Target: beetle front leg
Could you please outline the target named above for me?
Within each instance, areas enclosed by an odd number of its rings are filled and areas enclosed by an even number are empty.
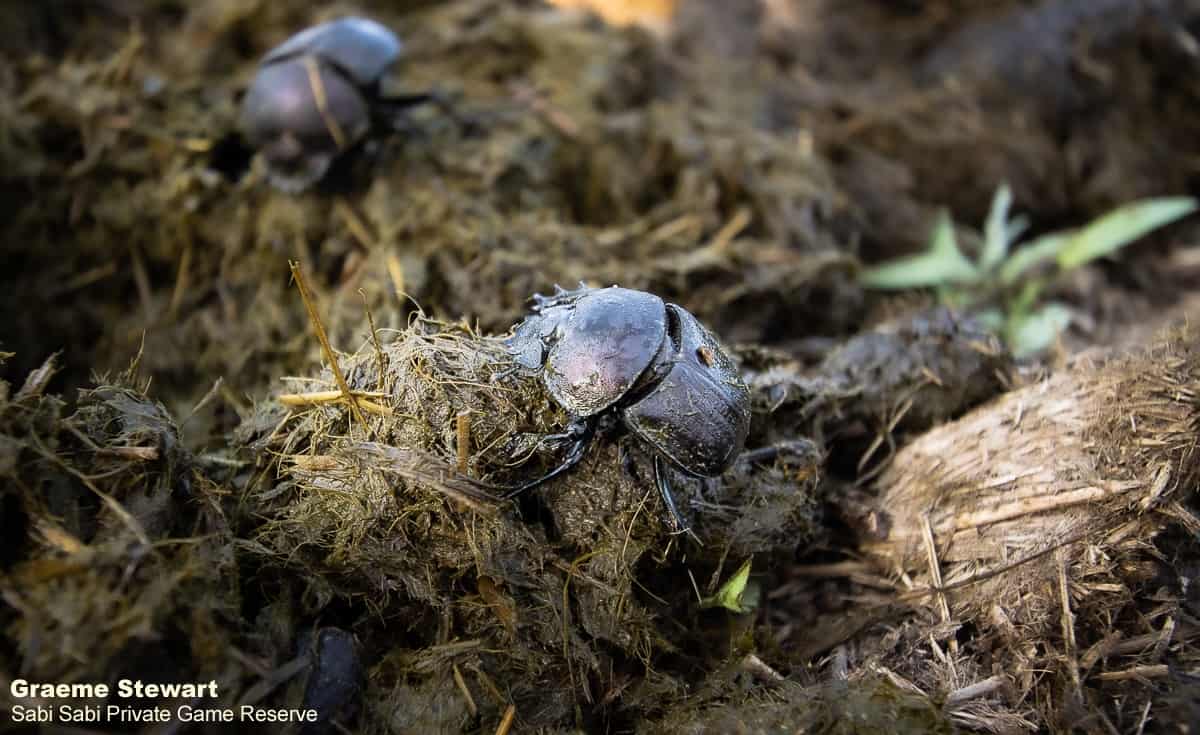
[[[781,457],[788,457],[802,460],[813,465],[821,460],[821,453],[816,443],[806,438],[801,439],[780,441],[763,447],[744,451],[738,456],[736,462],[742,464],[755,464],[772,462]]]
[[[440,90],[433,89],[422,92],[381,95],[374,105],[385,121],[397,127],[400,132],[404,132],[405,113],[412,108],[425,105],[430,105],[455,124],[463,134],[473,133],[481,127],[478,121],[462,114],[449,96]]]
[[[543,441],[548,440],[573,440],[573,443],[560,465],[545,475],[511,490],[502,497],[509,500],[526,491],[534,488],[568,471],[578,464],[584,455],[595,433],[593,423],[587,419],[571,422],[564,433],[544,437]]]
[[[654,461],[655,483],[676,527],[675,534],[688,534],[694,536],[690,528],[680,513],[674,500],[669,481],[669,468],[664,465],[662,458],[655,454]]]

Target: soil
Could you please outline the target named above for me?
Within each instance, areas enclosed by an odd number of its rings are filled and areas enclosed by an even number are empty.
[[[995,188],[1006,181],[1035,233],[1081,224],[1135,198],[1198,193],[1193,150],[1200,124],[1199,5],[1188,0],[1092,1],[679,0],[672,16],[626,26],[530,0],[330,4],[103,0],[0,7],[0,444],[0,710],[14,711],[7,682],[218,681],[221,706],[312,707],[319,717],[300,732],[698,732],[1179,731],[1198,725],[1197,690],[1197,424],[1200,368],[1188,319],[1196,314],[1195,220],[1186,220],[1057,283],[1053,296],[1081,314],[1051,354],[1018,363],[984,327],[922,295],[885,296],[857,285],[863,266],[922,249],[939,208],[982,223]],[[752,424],[744,453],[720,479],[670,478],[689,532],[680,534],[658,500],[651,449],[618,426],[600,434],[576,469],[510,501],[505,491],[558,465],[567,415],[503,343],[538,294],[582,283],[647,290],[690,311],[719,337],[751,390]],[[440,94],[454,112],[414,107],[398,128],[352,148],[317,187],[297,195],[274,190],[236,128],[240,101],[263,53],[303,27],[346,14],[367,15],[398,31],[407,46],[388,88]],[[739,603],[715,604],[744,561],[751,571]]]

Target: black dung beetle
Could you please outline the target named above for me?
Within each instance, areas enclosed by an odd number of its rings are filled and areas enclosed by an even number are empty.
[[[352,633],[335,627],[325,627],[301,635],[299,643],[299,654],[309,658],[308,672],[303,694],[303,707],[315,712],[314,719],[300,726],[299,735],[316,735],[345,731],[337,725],[338,720],[351,719],[359,707],[365,678],[358,645]]]
[[[262,153],[271,183],[288,192],[302,191],[321,179],[337,156],[365,138],[374,127],[391,120],[399,109],[432,100],[432,93],[384,97],[382,87],[385,76],[401,56],[403,45],[395,34],[377,22],[359,17],[346,17],[309,28],[289,38],[262,58],[257,74],[244,96],[239,127],[250,145]]]
[[[598,426],[607,421],[617,421],[653,450],[656,484],[679,530],[687,530],[673,499],[664,459],[687,476],[715,477],[730,467],[743,448],[750,424],[749,391],[733,363],[716,340],[690,312],[649,293],[614,286],[601,289],[583,287],[573,291],[558,290],[552,297],[535,296],[533,313],[517,326],[507,344],[520,366],[538,371],[552,398],[570,414],[572,420],[565,432],[546,438],[573,442],[562,463],[549,473],[510,492],[510,497],[532,488],[572,468],[581,459]]]

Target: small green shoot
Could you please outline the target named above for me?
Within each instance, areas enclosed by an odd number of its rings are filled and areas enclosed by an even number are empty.
[[[948,213],[942,210],[939,215],[931,237],[930,248],[924,253],[895,260],[864,272],[861,279],[864,286],[880,289],[903,289],[971,283],[978,279],[979,272],[962,253],[957,244],[953,224]]]
[[[1025,216],[1009,217],[1013,194],[1006,185],[997,189],[982,233],[973,237],[982,240],[974,262],[961,250],[953,221],[944,210],[938,214],[926,252],[885,263],[864,271],[859,278],[864,287],[887,290],[934,288],[943,302],[974,313],[988,327],[1001,335],[1018,357],[1033,355],[1050,347],[1072,319],[1071,309],[1062,303],[1040,304],[1040,296],[1055,278],[1071,270],[1114,253],[1156,229],[1181,219],[1197,209],[1197,201],[1188,197],[1146,199],[1120,207],[1077,229],[1048,233],[1016,247],[1015,243],[1030,226]]]
[[[749,584],[749,578],[751,567],[751,559],[747,559],[739,568],[718,590],[716,594],[701,601],[701,608],[723,607],[735,613],[740,614],[751,612],[757,608],[758,604],[757,586]]]
[[[1077,232],[1058,255],[1058,265],[1064,269],[1070,269],[1109,255],[1135,240],[1160,227],[1180,219],[1196,209],[1196,200],[1184,197],[1150,200],[1123,206],[1095,220]]]

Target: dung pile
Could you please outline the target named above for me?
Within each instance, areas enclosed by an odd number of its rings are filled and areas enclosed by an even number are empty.
[[[363,605],[355,622],[369,649],[387,651],[372,671],[367,718],[422,732],[459,728],[474,706],[488,722],[510,701],[531,725],[596,722],[661,708],[660,699],[678,697],[688,685],[688,667],[722,660],[730,631],[698,604],[702,587],[711,595],[736,564],[756,553],[786,552],[798,538],[814,533],[815,454],[737,466],[723,479],[706,483],[676,478],[676,496],[702,546],[675,535],[652,483],[645,453],[629,435],[599,438],[578,467],[515,503],[501,500],[505,488],[548,471],[561,458],[564,443],[541,440],[565,427],[566,418],[545,392],[538,377],[516,363],[501,341],[460,325],[419,317],[382,345],[370,339],[356,354],[339,359],[339,369],[357,404],[349,409],[331,369],[311,379],[290,379],[276,401],[263,407],[239,430],[238,440],[258,461],[238,505],[258,526],[246,548],[263,568],[295,580],[302,610],[322,616],[341,599]],[[438,695],[448,698],[446,707],[414,708],[410,705]],[[705,627],[688,624],[706,616],[713,622]]]
[[[961,723],[981,727],[990,719],[1038,721],[1056,727],[1140,726],[1151,714],[1156,722],[1183,724],[1195,717],[1169,704],[1195,695],[1188,672],[1200,661],[1200,637],[1189,592],[1198,522],[1195,488],[1200,471],[1196,432],[1200,415],[1200,366],[1194,326],[1186,326],[1127,356],[1081,355],[1063,371],[1012,392],[958,420],[932,430],[904,448],[875,482],[881,491],[864,526],[863,551],[874,557],[889,576],[902,579],[906,589],[898,595],[924,609],[899,640],[922,636],[942,657],[890,661],[890,665],[929,692],[977,685],[982,702]]]
[[[0,618],[6,641],[3,657],[4,675],[36,681],[95,682],[150,672],[197,681],[215,678],[233,684],[243,669],[229,654],[240,625],[240,588],[228,524],[219,506],[219,490],[196,470],[195,458],[180,446],[175,422],[160,405],[145,396],[145,384],[136,379],[136,367],[81,394],[72,412],[58,397],[45,393],[56,369],[53,357],[14,392],[7,383],[0,384],[0,496],[4,543],[0,590],[6,603]]]

